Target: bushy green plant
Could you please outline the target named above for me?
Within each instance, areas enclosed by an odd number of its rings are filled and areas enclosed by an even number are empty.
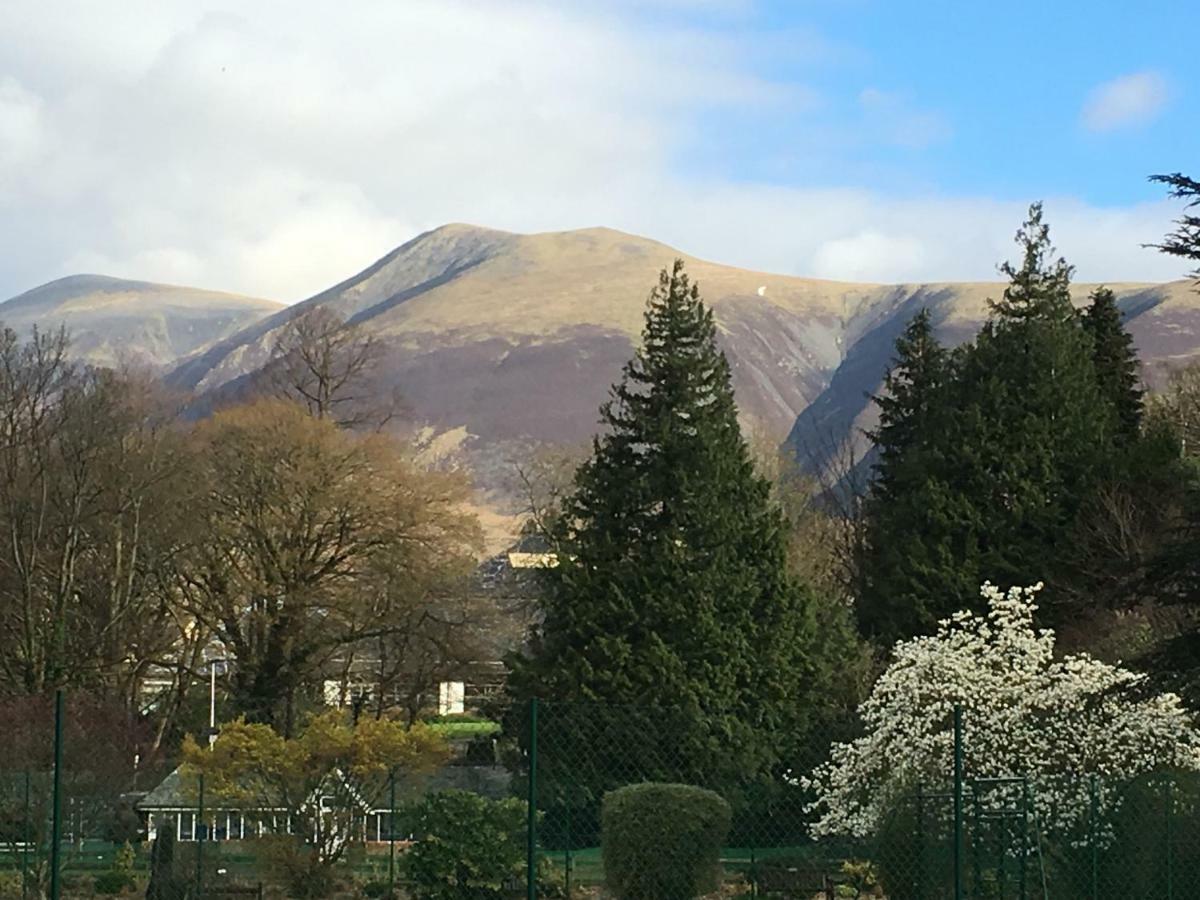
[[[322,857],[319,849],[292,835],[275,835],[260,839],[261,857],[273,879],[286,886],[287,896],[299,900],[316,900],[333,895],[336,884],[336,872]]]
[[[463,790],[448,790],[428,795],[414,807],[413,817],[417,842],[406,855],[410,894],[417,900],[456,900],[465,896],[480,900],[505,896],[507,885],[522,876],[525,864],[526,804],[514,799],[494,801]]]
[[[601,814],[603,862],[608,886],[619,900],[686,900],[714,890],[720,882],[720,849],[731,825],[730,805],[719,794],[694,786],[678,784],[643,783],[620,788],[605,795]]]
[[[125,841],[121,847],[115,853],[112,867],[114,871],[122,873],[132,877],[136,866],[136,853],[132,845],[129,841]]]
[[[363,883],[360,889],[363,896],[372,900],[376,900],[376,898],[389,898],[392,896],[391,891],[391,887],[387,881],[381,881],[374,880]]]
[[[846,895],[856,900],[862,897],[874,895],[878,887],[878,877],[874,867],[870,861],[848,859],[844,861],[840,868],[841,876],[846,880],[844,884],[839,885],[839,890],[845,889]]]
[[[18,871],[0,871],[0,900],[22,900],[25,896],[22,883],[22,873]]]
[[[113,869],[102,873],[94,879],[94,892],[101,895],[117,895],[133,889],[135,884],[133,879],[129,874]]]
[[[136,860],[136,854],[130,843],[126,842],[116,852],[114,856],[111,869],[98,875],[94,880],[94,887],[95,893],[103,895],[113,895],[120,894],[135,887],[134,871]]]

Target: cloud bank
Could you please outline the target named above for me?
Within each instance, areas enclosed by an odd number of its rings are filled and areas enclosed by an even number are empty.
[[[723,136],[724,115],[745,123],[800,122],[826,100],[808,84],[761,75],[772,42],[695,22],[743,14],[745,3],[704,2],[704,16],[684,21],[685,0],[662,0],[649,16],[641,4],[363,0],[350,8],[300,0],[249,4],[138,0],[117,4],[64,2],[49,16],[40,0],[11,0],[0,8],[0,219],[0,299],[64,274],[83,271],[191,284],[295,301],[348,276],[424,229],[457,220],[528,232],[603,224],[655,237],[691,253],[751,268],[822,277],[885,281],[991,279],[1024,212],[1023,203],[933,194],[887,195],[854,188],[779,184],[690,167],[684,161]],[[1177,266],[1138,246],[1163,234],[1172,213],[1164,204],[1105,209],[1064,198],[1045,198],[1057,241],[1086,279],[1174,278]],[[861,140],[886,140],[912,149],[953,138],[952,124],[883,87],[864,89]],[[811,35],[778,50],[823,64],[837,51]],[[1096,122],[1128,120],[1137,92],[1126,89]]]

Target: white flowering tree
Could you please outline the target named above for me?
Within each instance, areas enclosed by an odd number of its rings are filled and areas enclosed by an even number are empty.
[[[944,789],[951,777],[953,760],[953,708],[963,709],[965,771],[968,778],[1025,778],[1032,810],[1044,830],[1074,829],[1088,814],[1092,773],[1108,787],[1125,778],[1163,769],[1200,770],[1200,738],[1189,713],[1174,694],[1148,694],[1143,675],[1080,654],[1054,658],[1054,632],[1034,628],[1035,597],[1042,585],[1003,592],[987,583],[981,590],[990,610],[984,616],[962,612],[941,623],[936,634],[897,643],[891,663],[859,710],[866,733],[852,742],[833,746],[830,760],[797,782],[814,792],[815,835],[866,836],[875,832],[892,803],[920,783]]]

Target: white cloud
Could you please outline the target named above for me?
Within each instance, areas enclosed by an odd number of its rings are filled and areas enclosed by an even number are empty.
[[[1085,102],[1081,116],[1083,124],[1087,129],[1096,132],[1107,132],[1146,124],[1156,118],[1165,106],[1169,98],[1169,87],[1163,75],[1153,71],[1143,71],[1122,76],[1099,85],[1090,92]]]
[[[10,77],[0,77],[0,185],[7,174],[16,170],[17,166],[27,164],[37,155],[42,143],[41,101],[39,97],[27,90],[15,79]]]
[[[892,198],[857,190],[808,190],[695,175],[678,162],[719,136],[712,125],[722,111],[803,123],[817,99],[809,85],[760,78],[756,62],[783,49],[749,34],[677,24],[670,9],[690,0],[660,0],[666,15],[645,17],[636,4],[546,3],[535,0],[363,0],[348,11],[317,2],[190,0],[104,4],[63,1],[51,17],[40,0],[9,0],[0,6],[0,179],[6,215],[0,219],[0,298],[81,268],[296,300],[342,280],[425,228],[454,220],[531,231],[605,224],[668,241],[691,253],[753,268],[850,278],[991,278],[1024,209],[983,199]],[[1105,211],[1065,203],[1049,208],[1066,252],[1078,246],[1081,275],[1135,278],[1166,277],[1177,269],[1138,245],[1163,234],[1171,216],[1164,207]],[[940,129],[908,99],[879,94],[865,98],[889,139],[915,146]],[[821,65],[843,51],[811,35],[787,51]],[[716,16],[737,16],[742,0],[699,2]]]

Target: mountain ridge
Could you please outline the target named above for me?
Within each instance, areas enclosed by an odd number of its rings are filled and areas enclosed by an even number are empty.
[[[26,336],[36,326],[42,329],[65,327],[72,337],[72,354],[89,362],[108,366],[132,363],[160,369],[174,365],[177,360],[216,339],[239,330],[249,323],[282,305],[274,301],[231,293],[88,273],[69,275],[46,283],[0,302],[0,322]]]
[[[200,396],[202,410],[239,396],[268,362],[282,326],[308,309],[325,308],[371,334],[385,349],[381,387],[403,394],[413,428],[462,455],[483,491],[499,506],[512,507],[501,486],[512,463],[541,445],[582,445],[596,432],[598,408],[639,342],[646,298],[663,268],[680,257],[714,313],[722,346],[729,358],[744,425],[774,441],[787,440],[805,465],[821,469],[835,448],[855,443],[861,452],[875,410],[868,397],[877,392],[901,327],[919,308],[930,306],[941,338],[951,345],[971,338],[988,313],[988,299],[999,299],[1004,282],[855,283],[760,272],[703,260],[654,240],[604,227],[523,234],[453,222],[414,236],[360,271],[290,307],[270,303],[165,366],[167,382]],[[1162,284],[1138,282],[1113,284],[1151,383],[1161,381],[1165,370],[1200,355],[1200,295],[1183,279]],[[1081,304],[1095,285],[1076,284],[1072,295]]]
[[[872,423],[869,395],[877,391],[902,323],[921,306],[933,306],[941,334],[951,344],[968,339],[987,316],[988,300],[999,298],[1004,282],[858,283],[767,273],[707,261],[651,239],[604,227],[524,234],[452,222],[424,232],[393,249],[360,272],[228,338],[178,367],[171,376],[180,385],[208,395],[234,389],[268,361],[276,329],[306,309],[327,307],[387,345],[391,384],[408,398],[416,418],[439,434],[461,430],[480,470],[494,470],[496,455],[521,453],[520,446],[585,442],[596,429],[596,409],[639,341],[645,300],[661,269],[681,257],[713,311],[730,363],[745,424],[782,441],[786,435],[802,458],[812,446],[862,442],[861,431]],[[1188,359],[1200,349],[1200,302],[1182,280],[1161,285],[1139,282],[1114,284],[1150,368]],[[1079,303],[1095,285],[1079,283],[1073,290]]]

